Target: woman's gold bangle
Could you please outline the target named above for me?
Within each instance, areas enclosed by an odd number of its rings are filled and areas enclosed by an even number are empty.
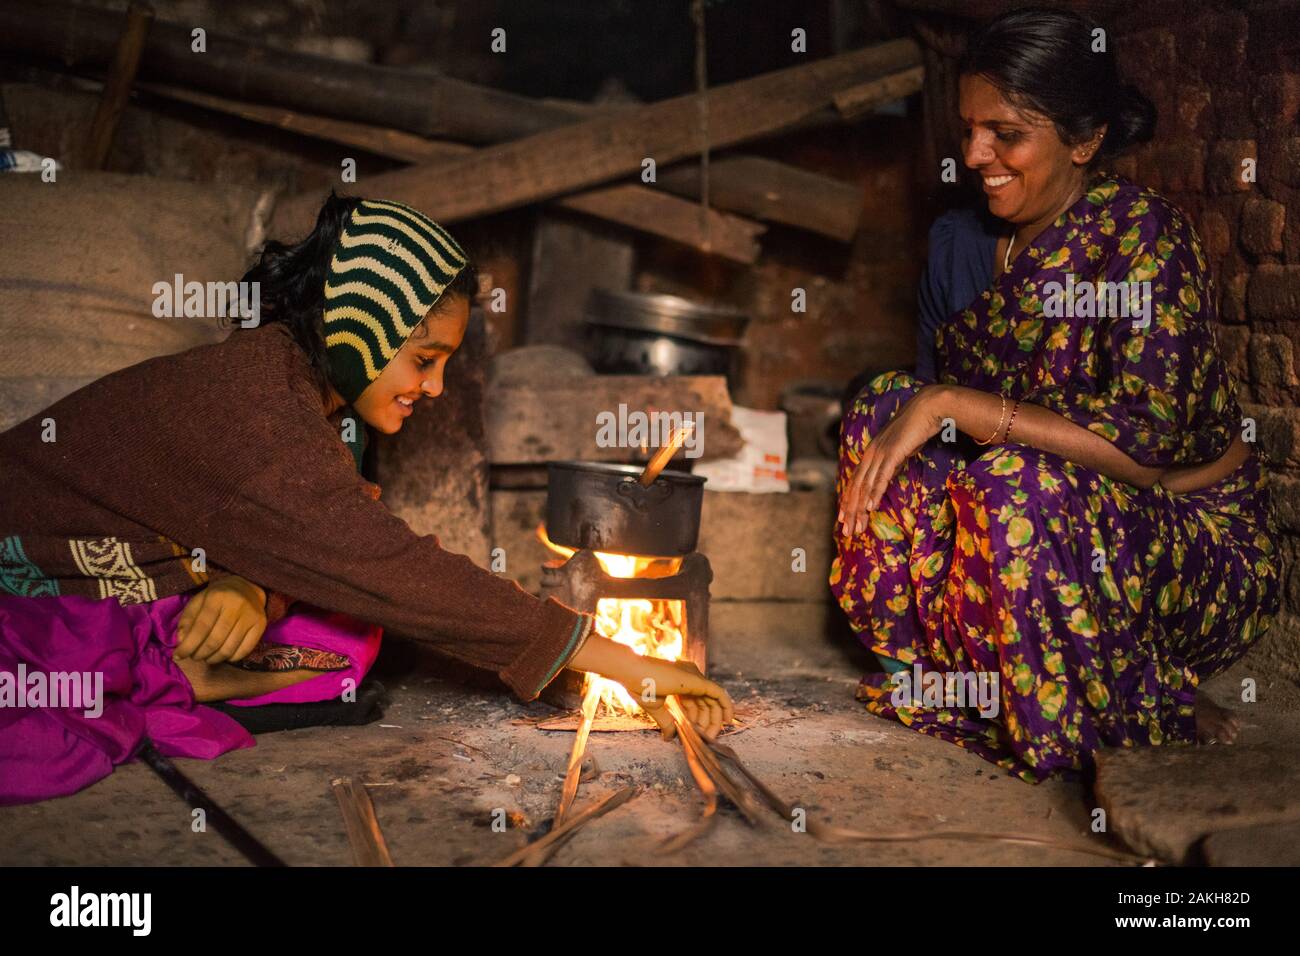
[[[983,446],[991,444],[997,437],[1002,428],[1006,413],[1006,404],[1007,400],[1005,395],[1000,395],[1002,404],[998,425],[989,439],[984,441],[975,440],[976,444]]]
[[[1021,400],[1018,399],[1013,407],[1010,420],[1007,425],[1003,440],[1004,443],[1009,441],[1010,432],[1015,420]]]

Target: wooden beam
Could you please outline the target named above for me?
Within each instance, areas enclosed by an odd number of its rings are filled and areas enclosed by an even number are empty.
[[[441,75],[340,60],[255,43],[209,30],[205,32],[205,52],[193,52],[192,26],[160,21],[154,24],[144,48],[139,75],[148,80],[177,82],[217,94],[340,118],[369,121],[382,115],[384,124],[429,137],[445,137],[487,144],[526,135],[572,119],[572,110]],[[62,61],[70,68],[104,69],[111,60],[120,28],[120,13],[74,3],[43,0],[37,13],[26,0],[0,0],[0,52],[42,56]]]
[[[341,142],[328,119],[364,124],[372,131],[370,140],[357,146],[399,158],[405,132],[413,139],[446,134],[482,143],[503,141],[599,115],[614,115],[638,107],[624,104],[586,104],[550,99],[530,99],[439,77],[280,50],[213,33],[207,34],[207,51],[202,57],[190,53],[191,36],[175,24],[159,23],[147,47],[141,73],[158,81],[179,81],[207,92],[260,102],[240,104],[234,115]],[[756,167],[735,166],[723,160],[711,165],[710,204],[720,210],[791,225],[844,240],[853,236],[847,220],[852,207],[826,202],[836,190],[835,181],[766,160],[751,160],[769,165],[761,180],[750,178]],[[16,0],[0,0],[0,50],[57,57],[72,67],[99,67],[111,56],[112,13],[68,4],[51,4],[40,22],[20,22]],[[684,169],[661,171],[661,186],[677,196],[698,197],[698,177]],[[174,98],[187,99],[181,87],[155,82],[150,88]],[[816,115],[817,125],[839,120],[832,109]],[[640,221],[653,221],[658,210],[646,210]],[[703,241],[667,237],[699,248]],[[429,115],[435,107],[447,114],[440,119]],[[727,255],[727,243],[716,243],[720,255]],[[219,95],[206,105],[218,110]]]
[[[92,170],[103,169],[122,112],[129,98],[131,87],[136,75],[144,45],[154,19],[154,10],[146,4],[132,3],[127,12],[125,25],[118,40],[112,60],[86,142],[84,166]]]
[[[751,218],[793,226],[846,242],[851,240],[856,233],[862,206],[862,192],[860,186],[762,157],[739,155],[709,157],[710,204]],[[662,171],[658,174],[658,186],[680,196],[698,199],[700,193],[699,166],[687,162]]]
[[[635,108],[620,104],[577,104],[559,100],[534,100],[436,77],[269,48],[219,34],[207,34],[204,56],[192,56],[190,35],[173,23],[158,23],[147,45],[141,73],[158,81],[179,81],[216,95],[207,107],[220,110],[221,94],[260,103],[243,103],[233,112],[250,120],[335,140],[342,127],[330,127],[329,120],[376,122],[372,142],[359,145],[387,156],[404,147],[403,133],[456,135],[479,142],[499,142],[595,116],[609,116]],[[827,205],[823,197],[835,191],[835,181],[767,160],[752,160],[766,165],[761,182],[750,178],[757,167],[718,163],[710,172],[711,206],[840,238],[846,234],[844,206],[833,216],[818,215]],[[0,0],[0,50],[58,57],[74,68],[98,68],[109,56],[111,13],[64,3],[48,5],[48,17],[20,22],[14,0]],[[664,173],[667,190],[676,195],[698,196],[697,177],[682,169]],[[152,90],[176,99],[186,99],[184,88],[155,81]],[[449,113],[444,123],[429,117],[429,107],[435,103]],[[637,218],[647,223],[660,214],[659,209],[647,209]],[[706,244],[703,238],[672,238],[698,248]],[[707,232],[717,233],[736,223],[715,222]],[[719,255],[728,255],[728,242],[714,242]],[[473,105],[473,118],[459,114],[467,104]],[[338,77],[347,78],[344,91]]]
[[[588,214],[693,247],[703,252],[746,264],[755,262],[761,250],[756,238],[767,230],[762,224],[712,209],[707,210],[707,226],[701,224],[701,210],[699,204],[637,185],[617,185],[574,194],[554,201],[560,207]]]
[[[1026,7],[1054,7],[1079,13],[1094,20],[1107,20],[1124,10],[1136,6],[1127,0],[889,0],[892,5],[907,12],[921,13],[979,21],[990,19],[1015,8]]]
[[[553,200],[552,204],[622,225],[743,264],[755,262],[761,249],[756,240],[766,229],[761,224],[714,210],[708,210],[708,231],[701,227],[699,206],[677,197],[636,184],[594,189]],[[331,141],[414,163],[434,163],[477,153],[476,147],[447,141],[430,140],[405,132],[327,117],[309,115],[274,106],[246,103],[165,84],[140,84],[144,91],[267,125]]]
[[[600,116],[492,147],[462,159],[382,174],[366,180],[366,192],[405,202],[440,221],[452,222],[548,199],[637,172],[647,157],[664,166],[697,154],[702,146],[697,127],[697,96],[690,94],[613,115]],[[710,149],[717,149],[773,134],[830,107],[835,92],[915,67],[920,63],[920,49],[913,40],[898,40],[718,87],[708,92]],[[274,226],[282,234],[305,233],[311,228],[322,198],[313,191],[278,206]],[[881,85],[882,101],[888,91]]]
[[[473,146],[445,140],[430,139],[401,130],[354,121],[305,113],[274,105],[247,102],[167,83],[137,83],[136,88],[147,93],[295,133],[361,149],[376,154],[412,163],[430,163],[463,156],[476,151]]]
[[[923,87],[925,71],[923,66],[919,65],[883,79],[862,84],[837,92],[832,98],[835,107],[846,120],[857,119],[882,102],[901,98],[920,91]]]

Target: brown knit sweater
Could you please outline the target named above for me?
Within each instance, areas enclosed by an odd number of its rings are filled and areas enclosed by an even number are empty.
[[[306,358],[283,324],[233,332],[225,342],[153,359],[111,374],[77,391],[0,436],[0,594],[49,595],[83,593],[71,584],[78,573],[99,586],[98,594],[132,603],[196,589],[208,576],[190,573],[192,548],[203,548],[209,564],[245,577],[268,590],[393,629],[473,665],[493,669],[523,699],[533,699],[570,659],[590,631],[594,619],[550,599],[543,601],[459,555],[442,549],[435,535],[420,536],[376,499],[376,488],[360,476],[335,424],[328,419]],[[46,421],[53,419],[55,442],[42,441]]]

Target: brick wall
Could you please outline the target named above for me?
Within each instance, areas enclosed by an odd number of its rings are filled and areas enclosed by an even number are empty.
[[[1216,336],[1238,381],[1244,413],[1257,421],[1259,448],[1268,459],[1283,556],[1284,614],[1300,615],[1300,379],[1296,370],[1300,349],[1300,1],[1231,4],[1185,1],[1150,5],[1120,29],[1116,44],[1124,77],[1151,98],[1160,112],[1156,138],[1122,163],[1120,171],[1166,195],[1194,217],[1217,281],[1220,323]],[[1300,672],[1300,633],[1295,617],[1285,617],[1264,649],[1293,677]]]

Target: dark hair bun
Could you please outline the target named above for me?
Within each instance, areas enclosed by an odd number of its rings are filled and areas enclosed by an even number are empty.
[[[1153,137],[1157,120],[1157,111],[1152,102],[1131,84],[1123,84],[1120,88],[1114,112],[1101,151],[1108,155],[1115,155],[1136,144],[1148,142]]]

